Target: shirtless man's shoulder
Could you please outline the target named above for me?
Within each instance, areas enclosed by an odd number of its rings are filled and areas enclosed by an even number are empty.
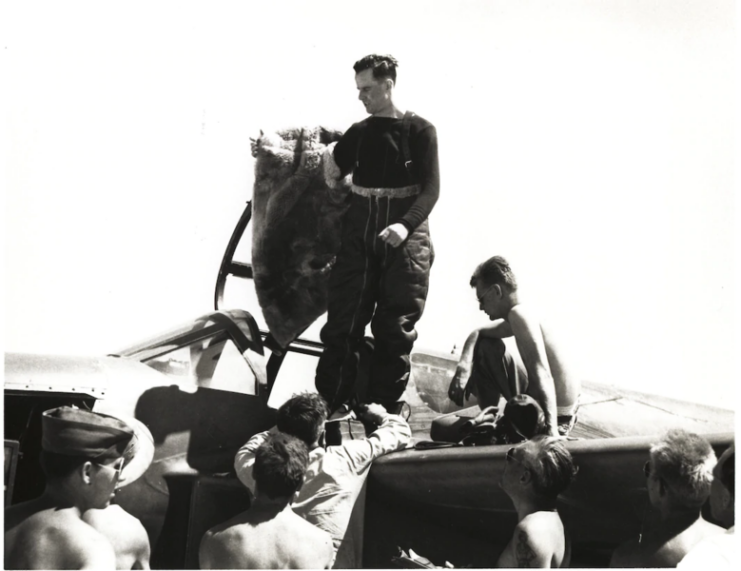
[[[637,539],[634,539],[626,542],[620,545],[614,550],[609,563],[609,567],[617,568],[622,567],[633,567],[637,566],[638,555],[640,550],[640,545]]]
[[[724,529],[701,518],[681,533],[674,535],[669,539],[654,540],[649,537],[640,542],[637,538],[621,544],[613,553],[610,563],[610,567],[675,567],[692,547],[704,538],[717,533],[724,533]]]
[[[115,555],[112,545],[103,535],[84,522],[68,509],[46,509],[32,515],[5,534],[5,564],[7,568],[24,568],[33,569],[64,568],[77,569],[100,568],[115,569]]]
[[[107,538],[113,546],[116,556],[118,569],[145,569],[149,567],[150,547],[148,534],[139,519],[133,516],[117,505],[111,505],[103,509],[95,509],[87,510],[83,515],[83,520]]]
[[[536,512],[525,517],[516,527],[511,540],[499,560],[498,567],[559,567],[563,564],[565,549],[564,529],[560,518],[556,512]]]

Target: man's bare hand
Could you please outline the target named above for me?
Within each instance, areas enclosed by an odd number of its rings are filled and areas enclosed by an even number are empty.
[[[400,223],[396,223],[389,226],[380,232],[378,236],[382,240],[393,247],[397,247],[407,239],[409,233],[407,227]]]
[[[383,406],[377,403],[371,403],[362,407],[362,411],[357,415],[367,421],[374,422],[380,425],[389,414]]]
[[[450,384],[448,393],[450,400],[459,406],[463,406],[463,404],[470,396],[472,392],[472,387],[469,387],[470,373],[469,369],[459,366],[456,371]]]

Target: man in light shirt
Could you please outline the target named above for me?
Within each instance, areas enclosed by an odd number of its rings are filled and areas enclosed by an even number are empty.
[[[304,484],[296,493],[293,504],[294,512],[331,535],[336,555],[334,568],[356,568],[362,566],[362,510],[364,503],[364,484],[373,460],[383,455],[406,447],[411,441],[411,430],[407,422],[397,415],[390,414],[379,404],[370,404],[362,415],[364,421],[377,424],[378,428],[367,437],[349,441],[339,446],[322,447],[321,443],[328,411],[324,398],[314,393],[302,393],[291,398],[279,408],[276,419],[277,425],[272,431],[279,431],[303,440],[309,448],[309,463]],[[235,459],[236,475],[245,486],[254,492],[254,478],[252,473],[256,451],[270,432],[263,432],[252,437],[238,452]],[[361,518],[356,520],[353,514]]]

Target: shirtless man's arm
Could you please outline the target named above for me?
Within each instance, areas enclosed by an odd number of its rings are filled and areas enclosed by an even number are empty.
[[[526,525],[520,524],[516,527],[512,538],[500,556],[497,562],[497,567],[502,568],[522,567],[529,568],[550,568],[553,555],[552,552],[537,541],[537,534],[532,533],[532,530],[528,530]]]
[[[550,435],[558,437],[557,422],[556,394],[554,380],[549,366],[545,344],[539,320],[520,304],[513,307],[508,316],[508,321],[515,339],[528,375],[528,391],[540,404],[544,412],[545,422]]]
[[[469,397],[473,389],[469,384],[473,363],[474,350],[480,336],[494,338],[505,338],[513,335],[510,325],[504,319],[498,319],[485,326],[475,329],[468,337],[465,342],[461,352],[461,356],[449,388],[449,398],[459,406],[463,406],[464,401]]]

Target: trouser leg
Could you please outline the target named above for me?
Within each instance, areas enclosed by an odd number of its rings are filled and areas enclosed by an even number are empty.
[[[480,337],[474,349],[473,366],[469,382],[473,382],[479,402],[481,408],[498,405],[500,395],[509,401],[514,395],[526,392],[528,383],[526,370],[522,369],[507,348],[503,340],[495,338]]]
[[[360,348],[366,324],[370,321],[378,289],[378,265],[367,247],[367,237],[373,235],[373,227],[363,222],[368,219],[368,213],[358,209],[349,211],[346,218],[341,249],[329,280],[327,322],[321,332],[321,339],[325,347],[317,366],[315,381],[316,390],[326,399],[331,414],[354,395]]]
[[[409,380],[410,368],[410,353],[417,336],[415,325],[422,315],[428,291],[430,268],[435,257],[426,220],[397,248],[384,245],[384,249],[377,305],[371,324],[375,345],[371,366],[367,401],[380,403],[389,408],[401,397]]]

